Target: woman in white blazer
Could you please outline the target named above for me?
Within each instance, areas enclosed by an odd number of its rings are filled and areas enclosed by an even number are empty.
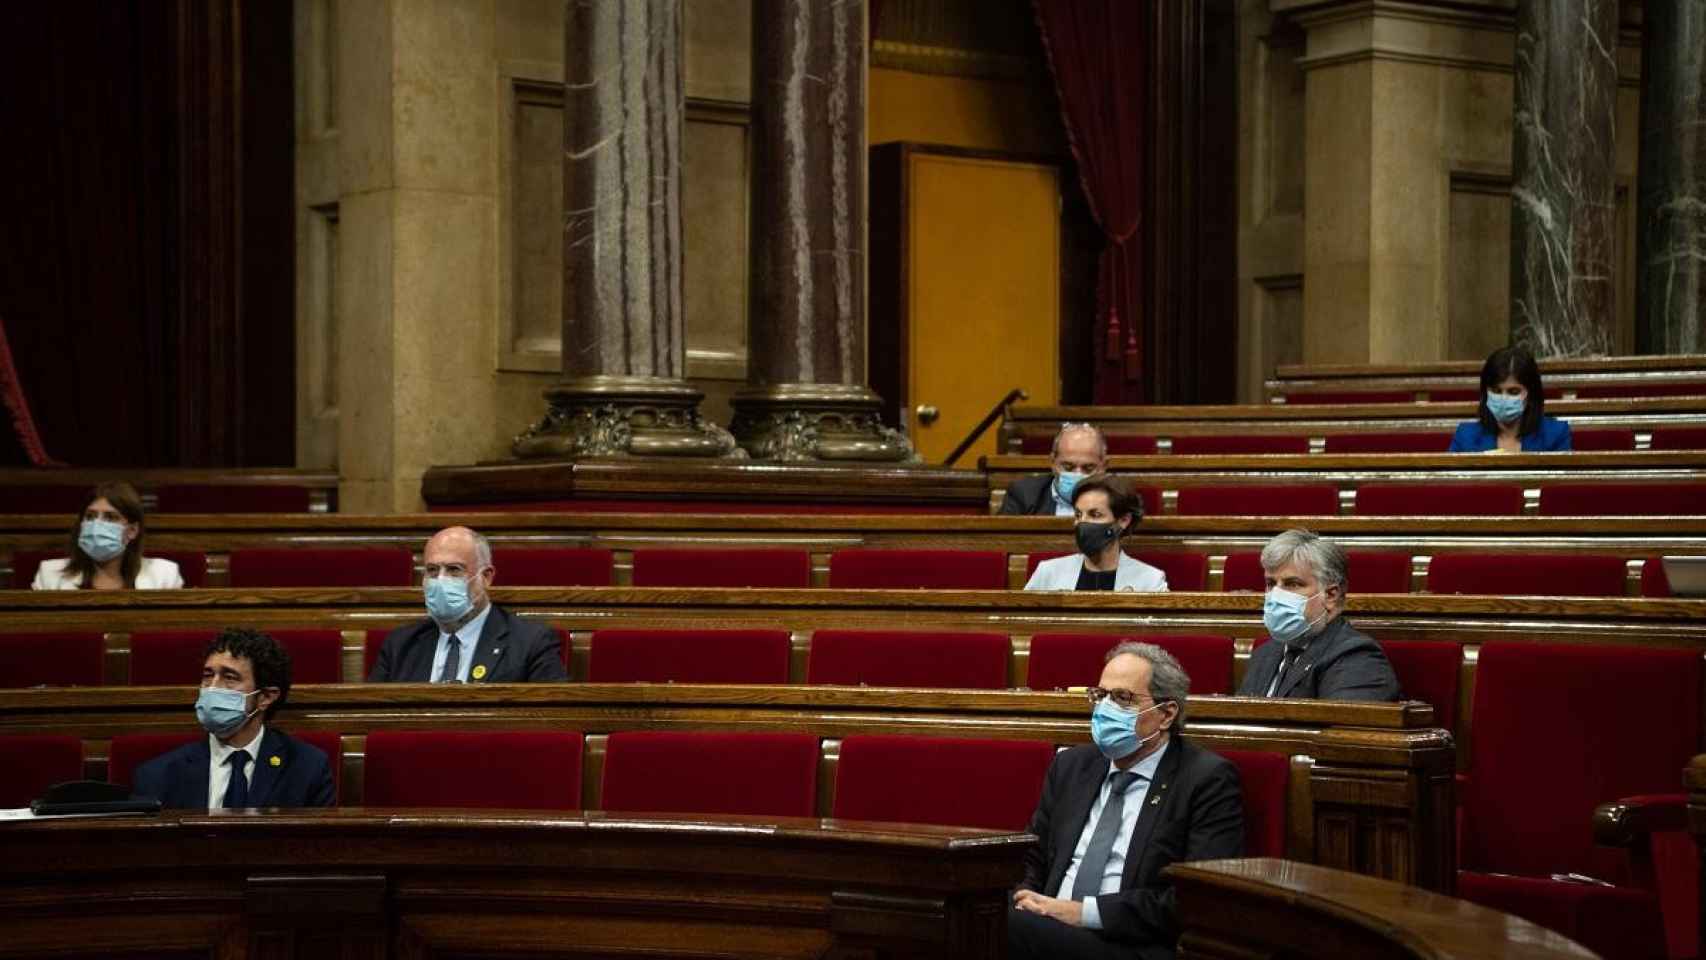
[[[170,561],[142,556],[144,516],[140,497],[129,484],[118,482],[99,485],[92,492],[71,531],[67,558],[42,561],[31,588],[42,590],[104,589],[178,589],[184,586],[178,565]]]
[[[1142,502],[1125,483],[1107,474],[1096,474],[1077,482],[1071,493],[1076,524],[1074,533],[1079,553],[1046,561],[1039,565],[1026,585],[1025,590],[1107,590],[1164,593],[1168,588],[1164,572],[1125,554],[1120,548],[1120,540],[1142,516]]]

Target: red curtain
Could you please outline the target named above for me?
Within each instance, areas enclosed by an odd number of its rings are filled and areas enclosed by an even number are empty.
[[[1068,137],[1092,214],[1104,235],[1104,248],[1099,258],[1096,309],[1093,319],[1094,381],[1092,397],[1096,404],[1140,404],[1145,390],[1142,381],[1143,235],[1145,152],[1141,143],[1147,105],[1146,20],[1149,3],[1144,0],[1031,0],[1057,90]]]

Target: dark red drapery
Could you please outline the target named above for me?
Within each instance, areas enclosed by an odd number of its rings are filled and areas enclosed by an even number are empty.
[[[1137,0],[1031,0],[1057,89],[1068,137],[1092,213],[1105,238],[1100,260],[1093,334],[1094,366],[1093,402],[1100,404],[1142,403],[1142,324],[1144,269],[1143,221],[1146,178],[1143,138],[1147,101],[1146,24],[1148,3]]]

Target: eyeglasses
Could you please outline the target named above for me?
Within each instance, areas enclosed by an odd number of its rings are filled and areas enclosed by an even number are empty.
[[[1122,689],[1108,689],[1097,687],[1090,687],[1087,692],[1088,699],[1093,706],[1100,703],[1104,698],[1111,698],[1116,705],[1123,709],[1134,710],[1142,700],[1151,700],[1157,703],[1161,702],[1146,694],[1138,694]]]

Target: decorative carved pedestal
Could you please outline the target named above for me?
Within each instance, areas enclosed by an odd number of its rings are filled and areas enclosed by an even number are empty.
[[[920,462],[904,434],[883,425],[880,417],[881,397],[861,385],[821,384],[783,384],[747,388],[733,397],[734,417],[730,428],[737,442],[757,459],[786,461]]]
[[[676,379],[601,375],[566,380],[543,393],[550,406],[542,420],[514,439],[513,452],[523,458],[556,457],[669,456],[745,459],[746,455],[728,431],[699,417],[697,409],[704,393]]]

